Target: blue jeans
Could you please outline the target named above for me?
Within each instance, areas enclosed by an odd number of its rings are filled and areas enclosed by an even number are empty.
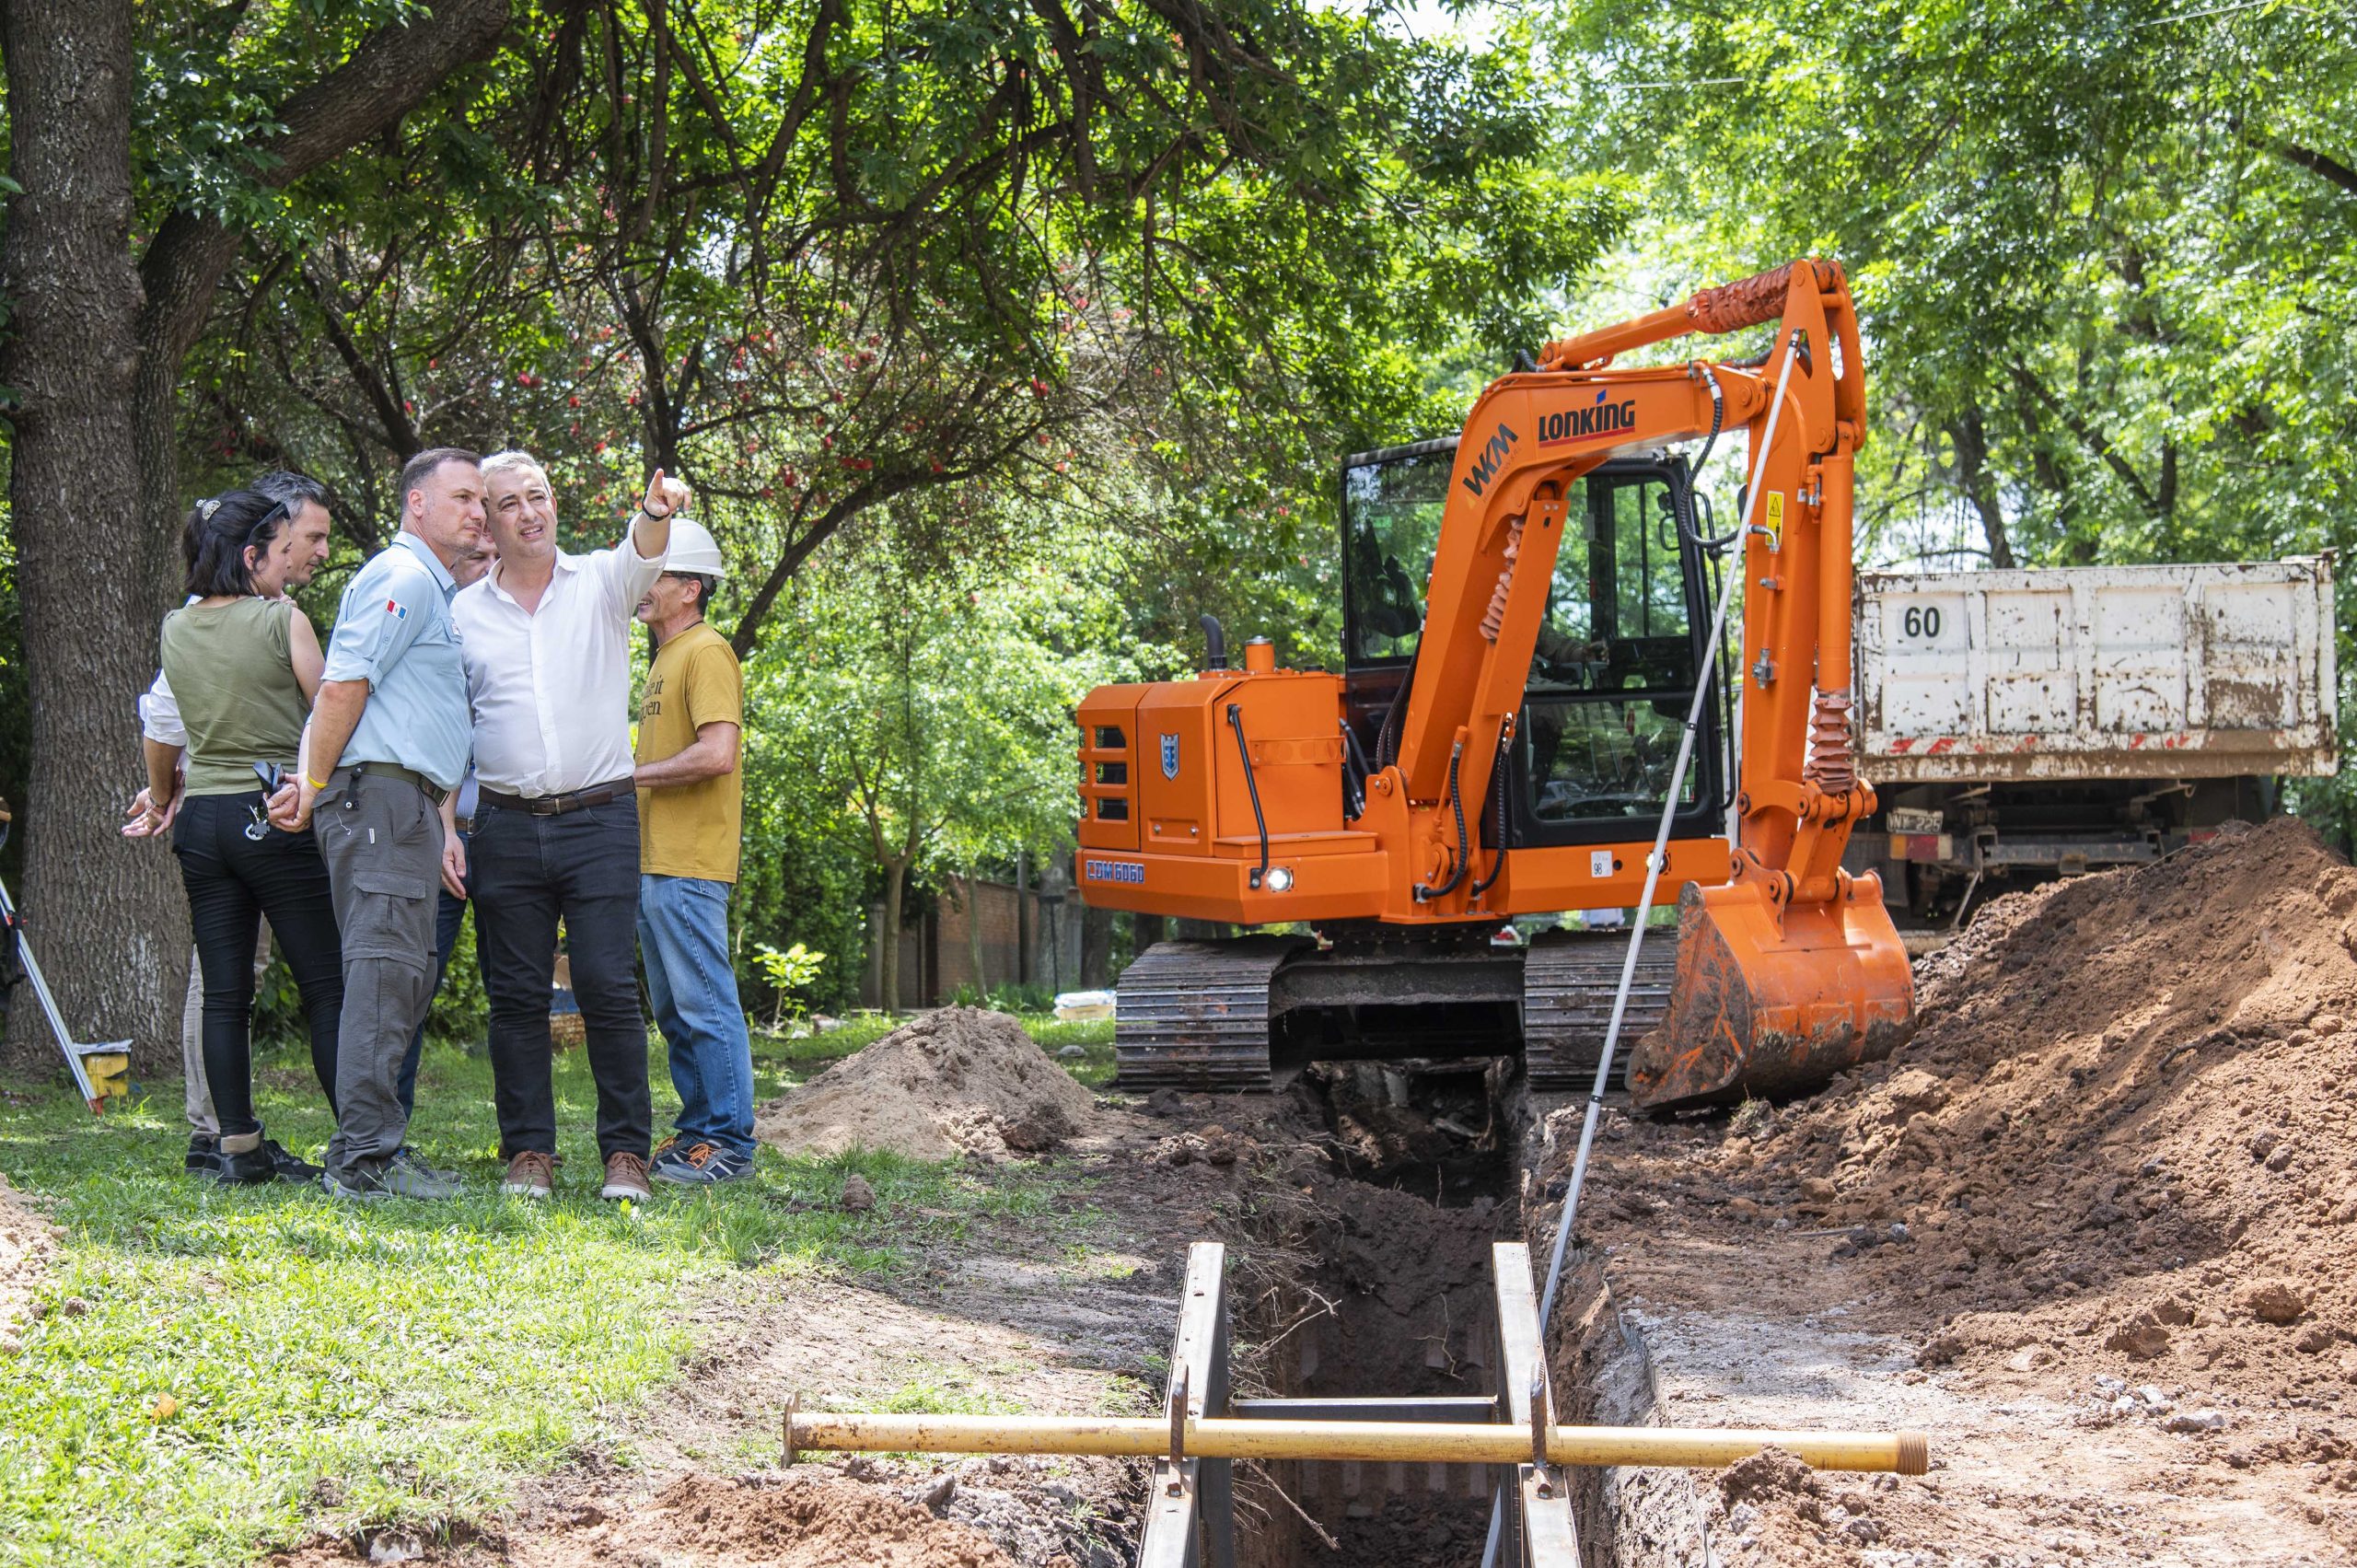
[[[726,1152],[749,1156],[753,1152],[753,1080],[749,1035],[728,956],[727,921],[730,885],[714,880],[657,875],[641,875],[637,930],[654,1016],[667,1046],[671,1078],[682,1106],[675,1125],[682,1144],[708,1143]]]

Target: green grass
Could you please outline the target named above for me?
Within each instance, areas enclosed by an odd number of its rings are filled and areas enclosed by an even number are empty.
[[[961,1240],[977,1224],[1048,1223],[1043,1247],[1093,1220],[1070,1178],[1027,1167],[939,1166],[868,1154],[793,1162],[763,1150],[755,1181],[632,1207],[595,1200],[594,1092],[580,1051],[559,1058],[560,1197],[544,1206],[500,1198],[488,1065],[452,1048],[428,1051],[412,1142],[469,1183],[469,1195],[449,1203],[339,1206],[303,1188],[219,1191],[185,1177],[176,1084],[95,1122],[72,1097],[48,1087],[0,1097],[0,1171],[46,1203],[64,1237],[17,1353],[0,1362],[0,1563],[224,1563],[325,1527],[464,1517],[505,1498],[518,1471],[550,1468],[580,1444],[605,1443],[691,1349],[685,1320],[697,1295],[737,1270],[887,1275],[910,1266],[920,1249]],[[316,1154],[331,1126],[293,1053],[265,1060],[258,1107],[272,1135]],[[765,1096],[884,1031],[764,1043],[759,1068]],[[856,1168],[877,1191],[876,1210],[851,1215],[830,1206],[844,1174]],[[658,1130],[675,1109],[658,1045],[652,1055]]]

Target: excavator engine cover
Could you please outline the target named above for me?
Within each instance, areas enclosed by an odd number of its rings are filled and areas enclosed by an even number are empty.
[[[1790,1095],[1816,1089],[1846,1067],[1884,1059],[1911,1034],[1914,1025],[1911,971],[1907,953],[1882,900],[1877,877],[1853,878],[1838,900],[1776,912],[1764,879],[1747,879],[1707,889],[1689,883],[1680,897],[1678,969],[1664,1023],[1640,1040],[1631,1058],[1628,1079],[1633,1103],[1642,1109],[1671,1109]]]

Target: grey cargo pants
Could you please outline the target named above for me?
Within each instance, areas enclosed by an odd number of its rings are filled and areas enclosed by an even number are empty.
[[[407,781],[340,770],[315,801],[312,825],[328,871],[343,946],[344,996],[341,1014],[336,1079],[340,1122],[326,1156],[327,1168],[340,1179],[379,1169],[402,1144],[408,1121],[398,1094],[398,1074],[410,1040],[430,1005],[435,974],[435,926],[442,834],[439,814],[429,796]]]

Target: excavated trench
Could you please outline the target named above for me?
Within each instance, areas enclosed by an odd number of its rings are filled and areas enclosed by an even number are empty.
[[[1291,1087],[1292,1111],[1311,1128],[1323,1127],[1322,1163],[1311,1163],[1257,1212],[1231,1284],[1238,1393],[1326,1399],[1493,1394],[1497,1387],[1492,1244],[1523,1239],[1522,1097],[1509,1091],[1511,1062],[1478,1059],[1465,1062],[1313,1063]],[[1489,1472],[1474,1466],[1318,1462],[1237,1467],[1238,1560],[1251,1568],[1376,1562],[1403,1568],[1471,1568],[1480,1562],[1490,1519]],[[1583,1539],[1608,1544],[1611,1533],[1582,1519]],[[1610,1562],[1589,1546],[1589,1568]],[[1584,1411],[1593,1403],[1583,1392],[1571,1397]]]

